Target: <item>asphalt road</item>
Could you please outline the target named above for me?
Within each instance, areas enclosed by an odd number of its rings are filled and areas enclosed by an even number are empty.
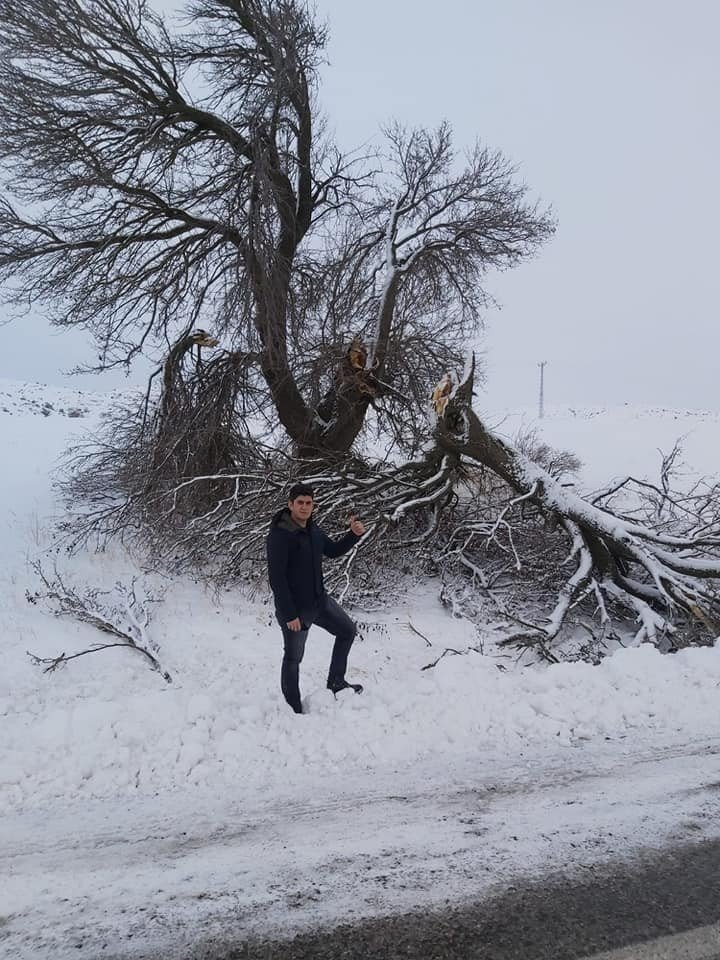
[[[440,912],[411,913],[294,937],[291,941],[257,941],[249,943],[208,943],[187,953],[187,960],[394,960],[560,960],[720,960],[720,842],[704,842],[640,857],[633,866],[587,868],[580,880],[554,875],[529,886],[517,886],[492,899]]]

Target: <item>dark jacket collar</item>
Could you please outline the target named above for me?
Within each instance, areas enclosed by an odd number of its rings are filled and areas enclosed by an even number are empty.
[[[289,510],[286,506],[276,513],[273,517],[271,526],[286,530],[290,532],[296,532],[310,529],[313,521],[311,516],[304,528],[295,522],[292,518]]]

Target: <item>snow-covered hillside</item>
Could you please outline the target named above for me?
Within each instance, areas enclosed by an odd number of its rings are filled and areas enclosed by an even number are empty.
[[[7,842],[37,817],[51,834],[75,808],[96,819],[130,804],[152,803],[155,813],[166,808],[170,832],[177,813],[241,794],[248,805],[315,796],[347,771],[372,778],[379,789],[398,793],[419,768],[435,771],[437,790],[455,765],[555,763],[572,747],[588,754],[625,739],[643,747],[719,737],[720,645],[664,657],[649,647],[621,650],[597,667],[581,663],[521,669],[512,659],[484,655],[484,626],[453,620],[437,601],[434,584],[418,584],[415,592],[384,613],[352,612],[361,625],[348,676],[365,684],[364,695],[342,694],[336,701],[324,686],[331,639],[319,630],[311,633],[300,680],[309,712],[299,718],[288,709],[279,691],[281,640],[267,596],[251,598],[234,589],[214,595],[192,580],[143,576],[138,559],[116,548],[99,555],[67,556],[54,542],[51,519],[60,515],[50,478],[61,453],[81,432],[94,429],[112,398],[27,384],[0,383],[0,434],[7,453],[0,481],[2,512],[3,669],[0,675],[0,720],[3,729],[0,780],[1,834]],[[652,476],[659,462],[658,448],[668,451],[682,435],[688,470],[720,471],[720,418],[717,414],[619,408],[591,411],[551,411],[539,425],[520,413],[492,417],[501,432],[511,435],[521,426],[536,426],[550,443],[576,451],[587,466],[581,484],[594,487],[621,473]],[[27,654],[48,657],[82,650],[105,638],[89,625],[54,617],[42,601],[30,602],[40,583],[30,565],[39,559],[50,576],[56,568],[67,585],[111,591],[134,580],[155,598],[148,633],[170,683],[128,649],[111,649],[78,658],[54,673],[45,673]],[[5,891],[0,936],[30,951],[28,919],[51,894],[28,875]],[[472,651],[463,656],[446,655],[428,670],[447,648]],[[251,874],[246,884],[247,903],[254,899]]]
[[[499,434],[511,439],[522,431],[536,429],[547,442],[556,447],[571,450],[579,456],[584,465],[582,480],[585,487],[598,487],[607,484],[611,479],[631,475],[641,479],[657,480],[662,454],[669,454],[676,441],[680,441],[683,454],[681,459],[690,475],[712,475],[720,472],[720,412],[692,410],[676,410],[659,407],[639,407],[626,404],[599,408],[549,408],[543,420],[537,420],[536,411],[524,410],[493,412],[487,418]]]

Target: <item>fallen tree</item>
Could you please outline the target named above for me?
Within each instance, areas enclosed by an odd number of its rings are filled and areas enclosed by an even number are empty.
[[[700,626],[708,639],[720,634],[720,499],[720,487],[716,484],[692,491],[690,495],[676,496],[670,489],[644,484],[641,508],[648,518],[644,521],[612,507],[612,497],[633,482],[630,477],[587,499],[575,494],[540,466],[492,435],[471,407],[472,371],[451,397],[437,430],[437,445],[457,457],[465,457],[484,465],[518,494],[511,505],[527,501],[564,531],[570,546],[569,561],[575,563],[544,625],[519,631],[507,639],[508,643],[536,643],[546,645],[558,636],[571,607],[586,595],[593,598],[601,626],[610,624],[609,600],[628,609],[640,624],[637,639],[655,642],[675,633],[678,615]],[[654,503],[655,515],[647,510]]]
[[[314,486],[323,523],[342,527],[349,512],[359,512],[366,521],[367,536],[344,560],[334,575],[334,589],[363,603],[382,602],[408,576],[435,575],[442,579],[441,595],[453,613],[478,620],[480,602],[503,626],[501,643],[557,659],[556,645],[578,628],[588,633],[587,656],[600,657],[607,642],[627,637],[627,625],[636,620],[634,642],[648,641],[667,651],[691,642],[710,643],[720,634],[720,512],[717,486],[700,483],[683,494],[672,491],[671,480],[672,454],[666,459],[658,486],[626,478],[588,497],[580,496],[552,470],[558,459],[549,458],[549,470],[492,433],[472,407],[474,361],[456,386],[446,380],[435,396],[436,422],[421,458],[391,463],[356,457],[337,463],[304,460],[257,443],[248,445],[247,470],[191,477],[151,497],[129,495],[123,509],[142,511],[146,520],[138,524],[150,553],[166,564],[205,570],[212,577],[264,578],[264,542],[270,518],[284,498],[289,483],[301,476]],[[105,511],[85,513],[83,523],[99,532],[119,507],[115,501]],[[178,506],[189,497],[212,505],[191,517]],[[207,490],[221,483],[225,494],[208,499]]]

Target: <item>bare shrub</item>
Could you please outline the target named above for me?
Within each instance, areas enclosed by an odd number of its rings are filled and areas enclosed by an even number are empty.
[[[583,464],[579,457],[571,451],[558,449],[553,447],[540,437],[537,427],[526,427],[518,431],[513,440],[513,445],[516,450],[541,467],[551,476],[556,479],[575,476],[582,470]]]

